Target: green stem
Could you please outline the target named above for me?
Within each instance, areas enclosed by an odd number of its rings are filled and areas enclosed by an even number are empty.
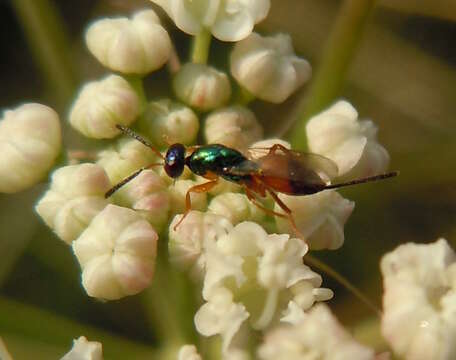
[[[239,88],[239,92],[237,96],[238,98],[237,103],[239,103],[241,105],[246,106],[250,103],[255,100],[256,97],[249,91],[245,88],[241,86]]]
[[[177,344],[182,343],[182,335],[180,332],[179,321],[176,317],[176,313],[167,295],[169,293],[167,281],[167,271],[159,259],[157,263],[154,278],[154,282],[151,288],[145,290],[142,296],[144,307],[146,310],[151,330],[159,340],[161,344]]]
[[[331,277],[338,282],[348,290],[379,317],[381,317],[381,310],[368,298],[356,287],[347,279],[333,268],[326,264],[325,264],[318,259],[307,253],[304,258],[304,262],[308,265],[318,269]]]
[[[199,34],[194,37],[191,57],[193,63],[206,64],[208,60],[209,55],[209,51],[212,37],[210,32],[206,29],[203,29]]]
[[[292,144],[294,148],[305,150],[307,144],[306,125],[311,116],[322,110],[335,100],[340,93],[352,60],[359,44],[370,13],[375,4],[375,0],[345,0],[325,47],[323,59],[315,75],[308,97],[298,105],[300,110],[298,122],[291,133]]]
[[[144,111],[147,105],[147,98],[145,92],[143,81],[142,77],[131,75],[133,76],[125,76],[126,80],[128,81],[135,91],[140,101],[141,113]]]
[[[185,312],[187,305],[184,298],[193,296],[190,289],[182,289],[182,286],[176,280],[176,276],[168,261],[169,256],[166,247],[166,242],[163,242],[159,248],[153,284],[152,287],[146,290],[143,295],[143,303],[148,314],[151,330],[155,332],[161,343],[170,347],[187,343],[195,342],[196,338],[188,329],[189,325],[193,328],[193,310],[189,317]]]
[[[154,349],[131,341],[95,328],[91,326],[81,324],[35,307],[8,299],[4,297],[0,297],[0,333],[5,335],[10,334],[15,334],[27,339],[27,338],[54,345],[61,346],[69,350],[71,346],[71,340],[82,335],[86,336],[88,340],[101,342],[103,345],[103,351],[105,358],[114,359],[119,359],[132,358],[139,359],[154,358]]]
[[[63,107],[68,104],[75,90],[76,81],[75,81],[73,64],[71,60],[69,43],[65,31],[64,23],[54,5],[50,0],[12,0],[12,4],[19,22],[23,29],[34,56],[42,71],[46,80],[48,88],[51,92],[55,96],[59,106]]]

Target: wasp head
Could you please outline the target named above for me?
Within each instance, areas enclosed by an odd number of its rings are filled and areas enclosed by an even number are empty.
[[[176,178],[180,176],[184,170],[186,149],[182,144],[177,143],[170,146],[167,151],[165,157],[165,163],[164,168],[168,176],[172,178]]]

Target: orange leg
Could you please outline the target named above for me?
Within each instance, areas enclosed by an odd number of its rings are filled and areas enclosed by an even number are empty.
[[[280,144],[274,144],[269,150],[269,154],[275,154],[277,151],[279,149],[285,153],[288,153],[289,151],[290,150]]]
[[[305,239],[304,235],[300,232],[296,225],[296,224],[292,215],[292,211],[287,206],[278,196],[274,191],[269,188],[267,188],[268,191],[272,197],[280,207],[286,214],[282,214],[281,213],[282,217],[287,217],[291,225],[297,236],[301,238],[302,240],[306,240]]]
[[[266,213],[273,216],[276,216],[284,218],[288,218],[289,217],[285,214],[279,213],[267,208],[260,203],[258,202],[258,198],[256,194],[257,193],[252,192],[249,188],[245,187],[244,188],[246,195],[251,202]]]
[[[192,192],[197,193],[204,193],[210,191],[218,182],[218,178],[215,179],[210,181],[202,184],[196,185],[192,187],[187,191],[186,196],[186,207],[185,211],[183,215],[176,225],[174,226],[174,230],[175,232],[177,228],[182,222],[191,210],[191,198],[190,196]]]

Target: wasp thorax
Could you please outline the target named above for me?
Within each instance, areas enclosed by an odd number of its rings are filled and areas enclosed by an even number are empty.
[[[185,161],[185,155],[186,151],[184,146],[178,143],[170,146],[165,156],[165,163],[164,168],[169,177],[175,178],[179,177],[182,173],[184,169]]]

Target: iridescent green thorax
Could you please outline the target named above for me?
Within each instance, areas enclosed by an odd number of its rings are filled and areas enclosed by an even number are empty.
[[[211,144],[202,146],[195,150],[191,155],[186,158],[186,164],[192,172],[198,175],[203,176],[208,173],[213,173],[222,177],[229,181],[238,182],[244,177],[230,174],[227,170],[231,168],[236,167],[244,163],[248,160],[243,154],[236,150],[220,144]]]

